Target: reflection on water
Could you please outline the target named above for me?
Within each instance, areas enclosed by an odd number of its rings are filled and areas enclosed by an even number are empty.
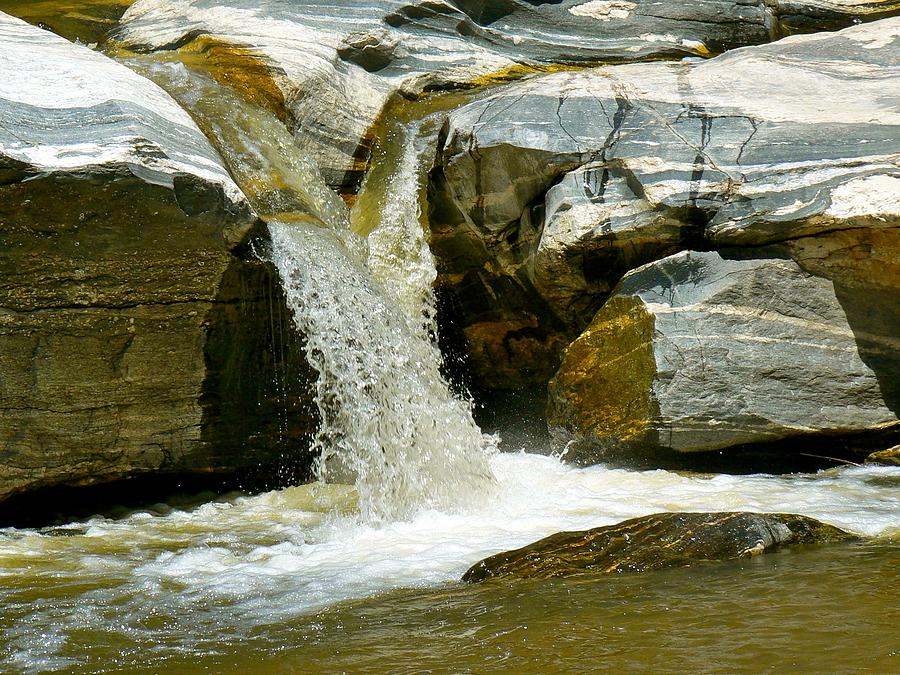
[[[846,468],[809,476],[685,476],[663,471],[633,472],[596,467],[575,469],[543,455],[503,454],[492,459],[499,486],[494,502],[458,513],[423,512],[406,521],[372,525],[357,517],[353,488],[319,484],[209,503],[189,511],[159,507],[116,520],[103,518],[45,530],[3,530],[0,539],[0,669],[5,670],[203,670],[389,670],[394,669],[483,670],[485,659],[496,668],[585,670],[584,658],[609,660],[609,669],[727,670],[732,667],[759,671],[776,664],[818,667],[829,662],[818,650],[831,650],[852,631],[862,642],[843,648],[848,669],[863,655],[884,672],[897,603],[900,521],[899,469]],[[455,581],[474,562],[488,554],[521,545],[555,531],[587,528],[663,510],[742,510],[799,512],[880,540],[875,544],[832,547],[632,577],[466,587]],[[739,647],[720,656],[720,668],[709,655],[729,643]]]

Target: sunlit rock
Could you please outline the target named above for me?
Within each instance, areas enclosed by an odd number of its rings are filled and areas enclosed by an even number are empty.
[[[896,102],[900,96],[900,18],[891,18],[831,33],[790,37],[768,45],[737,49],[707,61],[631,64],[544,75],[509,85],[448,115],[436,169],[430,174],[431,221],[440,285],[458,300],[457,320],[463,327],[480,326],[478,335],[502,344],[508,326],[530,320],[534,334],[546,335],[546,346],[563,330],[577,332],[584,328],[625,271],[680,250],[793,242],[791,253],[804,265],[823,255],[830,260],[828,278],[871,270],[878,285],[898,289],[896,234],[900,217],[900,116]],[[511,352],[504,361],[474,360],[477,377],[488,383],[533,364]],[[864,249],[880,248],[887,267],[867,263]]]
[[[899,428],[895,383],[900,375],[896,324],[885,326],[852,305],[856,300],[838,294],[834,283],[806,272],[792,260],[774,257],[727,258],[717,253],[683,252],[629,272],[584,333],[567,349],[560,369],[550,384],[549,419],[559,445],[567,445],[573,461],[590,462],[650,456],[659,451],[694,452],[758,445],[811,434],[828,436]],[[876,347],[872,350],[857,334]]]
[[[531,578],[544,579],[582,574],[636,573],[675,567],[688,567],[703,563],[752,557],[788,546],[842,542],[854,539],[853,535],[809,517],[790,514],[733,513],[661,513],[628,520],[618,524],[579,532],[561,532],[519,549],[494,555],[479,562],[465,573],[462,581],[477,582],[500,578]]]
[[[895,445],[893,447],[871,453],[866,458],[866,463],[871,464],[878,464],[888,466],[900,466],[900,445]]]
[[[302,407],[297,391],[303,366],[294,355],[296,341],[270,270],[253,261],[245,247],[257,221],[248,204],[191,118],[163,90],[106,57],[6,15],[0,15],[0,362],[0,497],[45,486],[102,482],[146,472],[226,472],[276,459],[288,436],[310,429],[309,416],[298,412],[288,424],[283,410]]]
[[[534,3],[518,0],[487,2],[480,0],[380,0],[376,2],[301,3],[195,0],[139,0],[128,10],[116,35],[128,47],[145,50],[196,49],[191,42],[209,40],[228,48],[252,50],[266,72],[254,86],[276,86],[284,96],[286,117],[300,145],[314,157],[331,185],[352,190],[364,172],[371,142],[368,131],[392,95],[416,96],[432,90],[474,84],[503,71],[527,72],[537,65],[617,62],[711,54],[747,44],[760,44],[782,35],[789,26],[780,20],[781,3],[698,0],[694,2],[588,2]],[[884,15],[896,4],[884,2],[847,5],[840,3],[793,3],[789,3],[791,22],[804,30],[838,27]]]

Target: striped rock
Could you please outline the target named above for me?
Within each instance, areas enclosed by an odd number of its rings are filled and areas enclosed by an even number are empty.
[[[279,413],[270,360],[269,307],[261,298],[271,280],[263,266],[241,259],[241,249],[257,220],[212,147],[187,114],[160,88],[106,57],[0,13],[0,359],[0,498],[46,486],[103,482],[149,472],[226,472],[274,458],[281,448],[253,455],[249,435],[267,429],[278,439]]]
[[[842,295],[831,281],[808,273],[792,260],[778,257],[742,259],[750,253],[740,250],[728,257],[716,252],[697,253],[685,251],[629,272],[583,334],[567,348],[560,368],[549,386],[549,422],[558,445],[570,448],[567,457],[582,464],[603,461],[630,462],[674,452],[698,452],[759,446],[776,448],[785,453],[807,450],[811,442],[821,454],[831,438],[866,432],[880,435],[899,435],[897,383],[900,373],[898,322],[879,334],[877,324],[858,308],[859,297]]]
[[[352,190],[365,170],[371,139],[368,131],[392,95],[415,96],[428,91],[484,82],[482,78],[506,71],[507,77],[550,64],[629,61],[709,54],[743,45],[764,43],[789,31],[829,27],[878,17],[897,9],[897,1],[860,3],[699,0],[660,3],[652,0],[566,0],[556,3],[536,3],[524,1],[442,0],[323,0],[299,3],[279,0],[139,0],[128,10],[116,35],[128,47],[145,50],[185,49],[207,53],[226,71],[242,71],[230,80],[252,89],[275,91],[283,117],[296,133],[298,143],[316,159],[331,186]]]
[[[500,553],[476,563],[463,576],[462,581],[479,582],[495,579],[524,578],[546,579],[565,576],[634,573],[751,557],[790,546],[844,542],[854,540],[853,535],[809,517],[790,514],[762,514],[743,512],[717,513],[660,513],[628,520],[621,523],[580,532],[560,532],[516,550]]]
[[[431,178],[433,244],[439,263],[439,283],[474,308],[457,316],[478,355],[478,343],[503,343],[514,325],[528,325],[536,339],[552,340],[562,325],[575,333],[585,326],[625,271],[681,249],[792,243],[792,255],[804,263],[820,258],[830,278],[856,274],[885,289],[900,286],[897,230],[900,204],[900,18],[890,18],[832,33],[789,37],[772,44],[735,50],[710,60],[625,65],[545,75],[508,86],[449,115],[437,167]],[[518,370],[514,353],[487,349],[493,358],[475,364],[489,383]],[[853,242],[879,251],[875,258],[888,264],[880,268],[845,254]],[[501,298],[488,313],[481,298]],[[495,308],[505,303],[511,308],[504,316]]]

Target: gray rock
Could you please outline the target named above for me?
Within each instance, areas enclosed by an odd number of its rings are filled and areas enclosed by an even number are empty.
[[[5,15],[0,15],[0,402],[0,497],[62,483],[74,485],[114,480],[146,472],[201,473],[227,472],[275,460],[285,449],[284,407],[298,407],[304,364],[293,356],[277,359],[269,352],[274,343],[288,356],[296,339],[270,320],[278,302],[271,271],[242,252],[257,222],[248,204],[193,121],[165,92],[133,72],[97,53]],[[297,437],[311,426],[310,415],[298,415],[289,432]],[[298,375],[297,385],[280,383],[286,369]]]
[[[474,308],[484,304],[476,292],[509,309],[502,322],[514,325],[520,307],[541,317],[533,329],[554,337],[554,321],[569,331],[581,331],[623,272],[680,249],[762,245],[854,231],[859,247],[874,237],[893,237],[900,214],[900,17],[825,34],[787,38],[772,44],[735,50],[705,62],[632,64],[545,75],[510,85],[449,114],[430,190],[433,239],[440,274],[438,283]],[[464,309],[456,316],[463,326],[484,325],[481,332],[502,343],[504,324],[489,330],[490,316]],[[479,376],[490,378],[491,362],[475,362]],[[479,276],[479,286],[459,287],[460,280]],[[513,373],[519,364],[507,360],[505,368]]]
[[[487,1],[479,0],[380,0],[376,2],[305,2],[230,0],[138,0],[126,13],[117,37],[131,48],[166,50],[200,40],[250,50],[269,71],[269,84],[282,91],[289,123],[296,132],[298,143],[316,159],[331,186],[352,190],[364,172],[372,140],[367,133],[388,100],[397,93],[412,97],[431,90],[479,84],[483,77],[507,70],[525,72],[537,65],[632,61],[709,54],[743,45],[764,43],[783,34],[779,2],[716,0],[677,2],[602,0],[535,3],[522,0]],[[868,20],[896,10],[896,2],[842,3],[790,3],[791,21],[804,29],[848,25],[855,20]]]
[[[682,252],[629,272],[582,336],[568,347],[561,367],[549,386],[549,419],[559,444],[571,443],[571,458],[583,462],[652,454],[659,451],[694,452],[763,444],[811,434],[833,435],[900,428],[897,416],[880,385],[880,379],[900,377],[900,344],[894,328],[879,335],[877,324],[851,324],[852,307],[845,308],[831,281],[805,273],[793,260],[774,258],[728,259],[717,253]],[[860,333],[894,351],[894,361],[877,372],[865,361],[855,335]]]
[[[345,61],[355,63],[370,72],[375,72],[386,67],[399,56],[398,49],[401,43],[386,29],[380,27],[372,30],[348,35],[342,39],[337,51],[339,57]]]

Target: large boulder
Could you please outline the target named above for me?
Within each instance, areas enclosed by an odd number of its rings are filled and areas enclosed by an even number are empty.
[[[900,18],[891,18],[826,34],[795,36],[771,44],[735,50],[707,61],[632,64],[545,75],[512,84],[449,114],[430,181],[432,243],[439,269],[438,283],[458,300],[457,317],[476,356],[487,351],[482,344],[503,344],[517,322],[526,325],[550,354],[559,342],[560,331],[576,334],[585,327],[625,271],[683,249],[751,246],[793,241],[792,254],[805,265],[827,256],[830,274],[866,276],[862,268],[872,267],[879,287],[898,289],[896,236],[900,212],[900,59]],[[480,381],[518,386],[517,373],[533,367],[530,356],[494,350],[491,359],[473,360]],[[852,250],[880,248],[889,267],[880,269]]]
[[[0,368],[0,498],[46,486],[96,483],[152,472],[219,474],[278,460],[287,445],[312,427],[308,413],[288,417],[287,409],[303,409],[304,364],[272,271],[252,258],[246,248],[258,223],[248,204],[191,118],[154,84],[97,53],[5,15],[0,15]]]
[[[533,578],[544,579],[582,574],[636,573],[675,567],[686,567],[700,563],[744,558],[774,551],[785,546],[850,541],[854,536],[842,530],[808,517],[790,514],[760,514],[744,512],[718,513],[661,513],[628,520],[621,523],[580,532],[561,532],[516,550],[497,554],[475,564],[463,576],[463,581],[474,582],[507,578]]]
[[[896,11],[896,1],[866,3],[697,0],[687,2],[568,0],[546,4],[521,0],[381,0],[374,2],[293,3],[273,0],[138,0],[126,13],[117,36],[127,47],[144,50],[182,49],[208,54],[233,84],[267,94],[296,134],[298,143],[316,159],[330,185],[352,190],[365,170],[371,143],[370,129],[392,95],[416,96],[429,91],[488,82],[491,77],[520,75],[546,65],[629,61],[709,54],[743,45],[764,43],[791,30],[841,26]]]
[[[683,252],[629,272],[584,333],[567,348],[562,364],[549,386],[549,421],[559,445],[568,445],[571,459],[582,462],[629,459],[669,452],[698,452],[767,444],[815,433],[820,440],[833,436],[900,429],[897,401],[888,385],[900,378],[900,354],[895,321],[888,326],[855,311],[854,300],[840,297],[831,281],[810,274],[789,258],[729,259],[715,252]],[[858,334],[893,354],[891,359],[871,360],[858,343]]]

